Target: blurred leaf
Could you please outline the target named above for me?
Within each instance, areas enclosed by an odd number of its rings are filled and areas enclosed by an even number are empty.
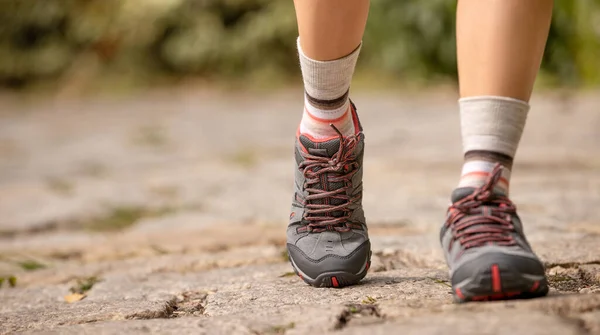
[[[86,296],[85,294],[73,293],[72,294],[66,295],[64,298],[67,303],[73,303],[81,300],[85,298]]]
[[[297,274],[294,272],[287,272],[279,276],[280,278],[287,277],[295,276]]]

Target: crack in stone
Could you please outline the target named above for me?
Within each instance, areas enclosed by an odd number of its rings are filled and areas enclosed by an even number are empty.
[[[196,316],[205,315],[206,301],[209,293],[202,291],[188,291],[182,293],[176,297],[173,308],[172,317],[190,316],[188,315]]]
[[[559,291],[564,292],[579,292],[585,288],[593,288],[598,286],[598,282],[593,279],[590,273],[581,268],[569,268],[553,267],[548,272],[547,276],[549,285]]]
[[[125,319],[130,320],[143,320],[154,319],[169,318],[173,317],[173,314],[176,309],[177,305],[176,300],[176,296],[166,302],[163,307],[159,310],[148,310],[140,312],[133,313],[125,316]]]
[[[576,262],[554,263],[546,262],[544,266],[548,269],[559,266],[565,268],[578,268],[579,266],[586,265],[600,265],[600,260],[592,260],[594,261],[584,262]]]

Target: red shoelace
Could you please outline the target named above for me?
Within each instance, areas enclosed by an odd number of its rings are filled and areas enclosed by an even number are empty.
[[[358,203],[363,195],[359,194],[353,197],[347,195],[347,191],[352,185],[352,177],[358,170],[359,164],[353,154],[359,140],[357,135],[344,137],[336,127],[332,125],[338,134],[340,143],[338,151],[330,158],[313,155],[305,152],[300,152],[305,160],[299,164],[299,168],[303,170],[305,181],[304,188],[309,194],[306,198],[305,209],[303,219],[309,222],[306,226],[300,227],[298,231],[320,232],[328,230],[333,230],[341,232],[348,231],[352,229],[362,229],[362,226],[348,222],[350,215],[349,205]],[[340,182],[344,185],[334,190],[327,190],[327,184]],[[340,205],[331,205],[333,199],[342,200]],[[315,188],[320,183],[323,189]],[[334,212],[344,214],[334,216]]]
[[[464,249],[467,249],[491,244],[505,246],[515,245],[516,243],[512,235],[516,231],[512,221],[512,217],[516,212],[516,207],[506,196],[498,195],[493,193],[494,187],[500,179],[502,171],[502,166],[497,164],[484,185],[477,189],[470,195],[452,204],[449,209],[450,215],[445,224],[452,229],[453,241],[458,240]]]

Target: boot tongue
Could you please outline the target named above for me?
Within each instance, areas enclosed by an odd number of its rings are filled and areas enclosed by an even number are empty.
[[[340,139],[336,138],[329,140],[321,142],[314,142],[304,135],[300,135],[299,139],[302,145],[306,148],[308,152],[312,155],[331,158],[332,156],[336,154],[339,149],[340,143]]]
[[[455,189],[454,189],[451,195],[451,202],[454,203],[461,200],[466,197],[472,194],[475,190],[475,188],[471,187],[460,187]],[[505,194],[497,189],[494,191],[494,195],[496,195],[501,196]]]
[[[311,155],[323,157],[327,158],[331,158],[338,152],[340,144],[340,139],[336,138],[320,142],[312,141],[307,137],[303,135],[300,135],[299,140],[301,144]],[[345,185],[343,181],[336,182],[326,181],[323,185],[321,180],[319,182],[313,185],[312,188],[321,190],[330,191],[338,190]],[[322,205],[326,204],[334,206],[341,205],[345,201],[341,199],[331,198],[326,200],[322,199],[317,199],[311,200],[311,203]],[[344,215],[344,211],[335,211],[328,214],[335,217],[339,217]],[[315,167],[313,171],[318,171],[321,167]],[[323,216],[326,214],[314,215],[317,216]],[[327,175],[332,172],[328,172],[324,174]]]

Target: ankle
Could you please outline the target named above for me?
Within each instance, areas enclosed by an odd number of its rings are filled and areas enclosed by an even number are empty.
[[[526,121],[530,105],[526,102],[507,97],[493,96],[479,96],[459,99],[461,118],[461,130],[465,162],[458,187],[479,187],[486,183],[495,165],[499,163],[503,166],[502,177],[495,187],[495,191],[508,195],[509,184],[513,158],[516,153]]]
[[[492,152],[482,151],[470,151],[465,156],[465,161],[462,168],[461,176],[458,187],[472,187],[477,188],[483,186],[491,176],[492,172],[497,164],[500,164],[503,168],[500,180],[498,182],[494,188],[495,192],[501,193],[508,196],[509,190],[512,163],[512,159],[508,156]]]
[[[356,131],[355,126],[354,114],[348,100],[340,109],[340,111],[333,113],[323,113],[315,112],[313,107],[307,104],[304,111],[300,126],[300,133],[309,135],[314,138],[319,139],[327,138],[336,136],[339,134],[330,125],[334,125],[343,136],[349,136],[354,135]]]

